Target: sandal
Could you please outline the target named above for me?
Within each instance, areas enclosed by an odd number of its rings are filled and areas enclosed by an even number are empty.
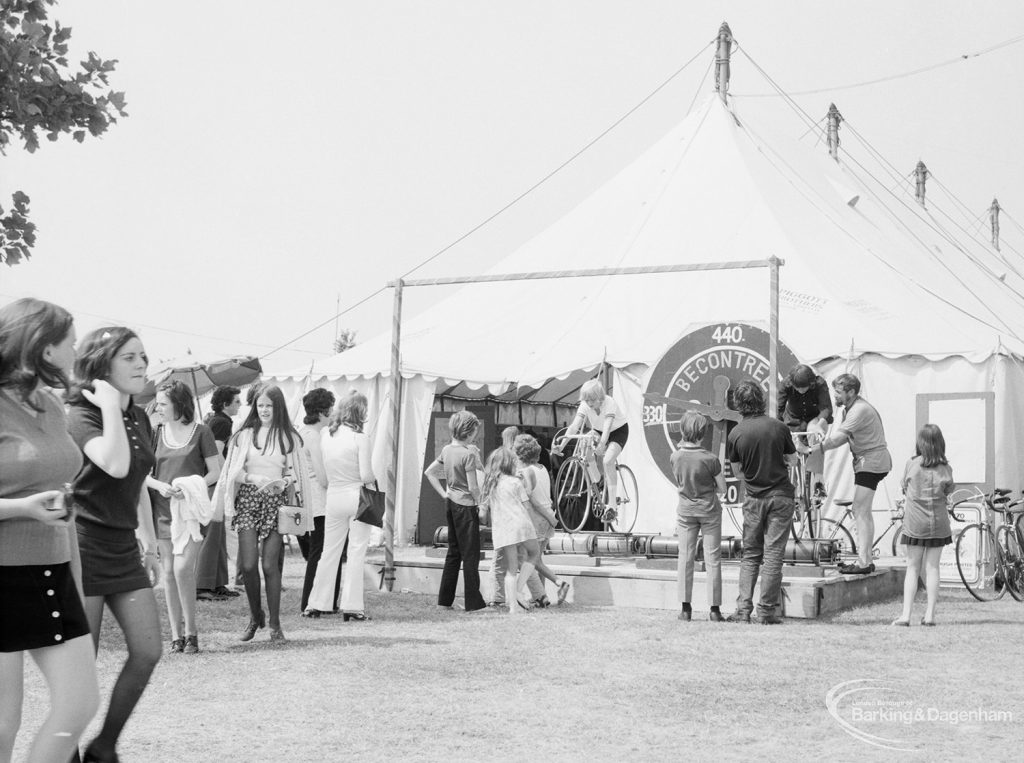
[[[563,581],[558,584],[557,595],[557,603],[560,605],[565,602],[570,589],[570,585],[567,581]]]

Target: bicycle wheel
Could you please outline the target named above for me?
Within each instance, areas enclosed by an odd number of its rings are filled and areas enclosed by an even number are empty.
[[[1024,561],[1016,534],[1012,527],[1003,525],[997,530],[996,541],[1003,556],[1005,575],[1005,581],[1007,590],[1014,599],[1019,602],[1024,602]]]
[[[799,540],[812,537],[814,532],[812,521],[812,500],[809,482],[804,471],[798,465],[789,468],[790,479],[795,488],[795,503],[794,520],[791,526],[791,533],[794,540]]]
[[[972,524],[963,529],[955,543],[957,570],[962,581],[973,597],[980,601],[992,601],[1000,599],[1005,594],[1006,588],[1002,577],[1003,569],[1001,552],[993,537],[990,529],[979,524]],[[991,574],[988,569],[990,562],[992,566]]]
[[[903,534],[903,525],[899,524],[895,531],[892,543],[892,555],[895,557],[905,557],[905,553],[904,548],[901,542]]]
[[[626,533],[631,532],[637,519],[639,507],[639,498],[637,482],[631,469],[627,465],[619,464],[616,470],[618,477],[618,494],[619,502],[615,507],[617,516],[615,520],[607,526],[612,532]]]
[[[821,535],[823,539],[833,539],[838,541],[840,554],[847,555],[853,555],[857,553],[857,547],[852,534],[844,525],[828,518],[821,518]]]
[[[570,458],[562,464],[556,477],[555,486],[555,507],[561,527],[568,532],[575,532],[581,529],[588,519],[591,499],[590,481],[583,463],[579,458]]]
[[[813,511],[808,509],[808,505],[798,496],[795,501],[794,518],[791,528],[791,533],[794,540],[801,540],[813,537],[814,530],[813,517]]]

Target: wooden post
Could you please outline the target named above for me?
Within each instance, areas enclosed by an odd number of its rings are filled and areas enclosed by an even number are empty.
[[[779,270],[780,260],[773,255],[769,258],[770,280],[770,319],[769,326],[770,330],[769,359],[769,391],[768,412],[773,419],[778,417],[778,374],[779,306]]]
[[[390,468],[387,474],[387,481],[383,532],[384,536],[385,561],[383,582],[389,592],[393,590],[395,575],[394,553],[396,500],[398,483],[399,449],[401,426],[401,390],[402,382],[400,357],[403,280],[399,278],[394,285],[394,298],[391,355],[391,402],[392,424],[392,450]]]
[[[731,48],[733,40],[730,29],[727,23],[723,22],[720,27],[717,38],[718,45],[716,50],[715,69],[715,88],[723,102],[727,104],[727,94],[729,86]]]

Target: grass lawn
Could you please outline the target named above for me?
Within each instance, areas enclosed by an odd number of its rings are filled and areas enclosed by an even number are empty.
[[[287,555],[283,626],[289,643],[272,647],[264,629],[248,644],[236,640],[248,620],[244,597],[222,602],[200,602],[200,655],[166,655],[121,739],[120,752],[124,761],[325,761],[355,759],[440,760],[620,760],[630,756],[648,759],[891,759],[900,754],[848,735],[826,709],[826,693],[840,682],[871,679],[876,689],[846,698],[838,713],[864,732],[920,750],[916,759],[1019,760],[1024,732],[1024,695],[1021,691],[1024,606],[1009,599],[992,603],[975,602],[964,590],[943,590],[935,628],[888,626],[899,610],[897,601],[854,610],[817,622],[791,620],[777,627],[709,623],[702,612],[689,624],[664,611],[568,606],[518,615],[439,610],[428,595],[368,593],[367,607],[373,622],[344,624],[338,616],[311,621],[297,616],[303,562],[297,553]],[[19,760],[46,707],[46,689],[33,665],[27,669],[24,721],[14,756]],[[105,702],[125,654],[117,627],[105,624],[98,665]],[[888,708],[925,714],[915,722],[869,713]],[[1013,716],[965,716],[954,724],[946,714],[980,710]]]

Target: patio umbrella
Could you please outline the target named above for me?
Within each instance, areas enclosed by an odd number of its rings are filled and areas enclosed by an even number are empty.
[[[183,357],[157,363],[149,370],[147,385],[142,394],[135,396],[136,403],[144,404],[155,397],[156,389],[165,382],[175,380],[181,381],[191,388],[197,399],[218,386],[227,385],[239,387],[247,385],[259,379],[262,373],[262,369],[259,359],[255,356],[246,355],[229,357],[206,357],[196,356],[191,353]]]

